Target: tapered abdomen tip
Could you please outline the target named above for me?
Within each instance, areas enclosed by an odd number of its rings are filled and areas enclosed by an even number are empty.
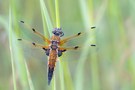
[[[51,81],[49,80],[48,80],[48,84],[49,86]]]
[[[19,21],[22,23],[24,23],[24,21]]]
[[[54,68],[50,68],[49,66],[48,71],[48,85],[50,85],[53,75]]]

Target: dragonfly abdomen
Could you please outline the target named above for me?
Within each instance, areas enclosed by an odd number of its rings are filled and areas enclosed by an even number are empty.
[[[55,66],[57,60],[58,54],[58,42],[60,41],[60,37],[55,35],[54,34],[51,38],[51,42],[50,47],[49,54],[47,52],[45,53],[49,55],[48,65],[48,85],[49,85],[52,79]],[[53,32],[56,34],[58,33]]]
[[[52,79],[53,75],[53,73],[55,66],[57,58],[57,50],[50,50],[49,58],[48,65],[48,85],[49,85]]]
[[[50,68],[52,67],[48,67],[48,84],[49,86],[53,76],[54,67]]]

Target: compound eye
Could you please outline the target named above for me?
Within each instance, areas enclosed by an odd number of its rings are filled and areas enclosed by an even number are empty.
[[[53,35],[56,31],[54,30],[52,31]]]
[[[54,34],[58,36],[59,36],[59,32],[57,30]]]
[[[64,36],[64,33],[62,32],[60,32],[60,37]]]
[[[58,32],[61,34],[62,34],[62,32]]]

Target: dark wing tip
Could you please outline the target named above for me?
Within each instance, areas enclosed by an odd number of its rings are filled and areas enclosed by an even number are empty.
[[[16,40],[22,41],[22,39],[18,39]]]
[[[21,20],[20,22],[23,23],[25,22]]]
[[[95,44],[91,44],[91,46],[97,46]]]
[[[32,29],[34,33],[36,31],[33,27]]]
[[[33,45],[36,45],[35,42],[32,42]]]
[[[74,49],[78,49],[79,47],[80,46],[75,46]]]
[[[51,80],[48,80],[48,85],[50,85]]]
[[[90,28],[92,29],[97,28],[94,26],[92,27]]]
[[[79,36],[81,33],[80,31],[77,35]]]

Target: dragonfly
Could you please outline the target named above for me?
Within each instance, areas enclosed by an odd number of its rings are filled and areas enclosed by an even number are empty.
[[[38,47],[42,48],[45,52],[45,53],[48,57],[48,85],[50,85],[53,75],[54,70],[55,68],[56,62],[59,56],[60,58],[63,54],[65,52],[68,50],[76,50],[80,48],[79,46],[69,47],[62,47],[62,45],[63,45],[67,42],[72,39],[80,36],[84,34],[86,32],[80,32],[74,35],[72,35],[68,37],[61,39],[64,35],[64,33],[61,28],[54,28],[52,31],[52,35],[50,39],[46,38],[44,35],[39,32],[34,28],[32,28],[27,24],[23,21],[20,21],[21,23],[26,25],[28,27],[33,31],[33,33],[37,35],[43,39],[43,41],[47,43],[47,45],[44,45],[33,42],[31,43],[34,47]],[[97,27],[92,27],[89,29],[93,29]],[[19,41],[23,41],[23,39],[18,39]],[[91,46],[96,46],[95,44],[91,44]]]

